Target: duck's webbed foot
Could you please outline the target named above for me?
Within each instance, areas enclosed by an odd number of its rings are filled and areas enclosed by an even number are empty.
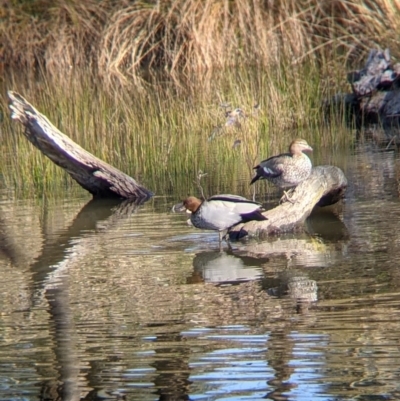
[[[284,202],[289,202],[293,204],[297,201],[291,199],[291,198],[293,195],[295,188],[292,188],[287,191],[284,190],[283,192],[284,194],[280,199],[279,204],[286,203]]]

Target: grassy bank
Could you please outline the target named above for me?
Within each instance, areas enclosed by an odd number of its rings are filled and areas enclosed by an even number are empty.
[[[343,136],[337,133],[342,121],[334,121],[334,125],[322,131],[323,117],[320,106],[322,100],[333,88],[323,84],[314,65],[303,65],[297,70],[284,67],[275,70],[241,69],[225,71],[214,82],[214,90],[202,91],[201,83],[193,81],[187,91],[177,91],[173,85],[146,91],[117,91],[111,94],[100,85],[93,86],[92,81],[84,75],[71,80],[67,86],[59,86],[48,77],[34,82],[16,76],[10,77],[2,88],[1,108],[3,112],[0,171],[7,186],[28,186],[32,184],[39,190],[51,187],[54,183],[69,185],[64,173],[49,161],[21,135],[22,126],[10,121],[5,92],[10,88],[19,92],[61,130],[82,146],[97,156],[131,175],[158,193],[175,190],[180,187],[183,191],[196,189],[193,180],[199,170],[207,172],[208,176],[204,183],[221,190],[220,183],[225,177],[231,177],[231,182],[245,181],[246,192],[252,168],[262,157],[285,150],[293,137],[302,136],[318,147],[334,144],[340,146],[352,140],[343,130]],[[226,113],[239,107],[243,110],[243,116],[237,118],[237,124],[230,125]]]
[[[379,43],[396,51],[394,44],[399,32],[400,18],[393,2],[383,0],[344,2],[282,0],[271,3],[214,0],[149,2],[77,1],[15,1],[0,9],[3,23],[0,27],[0,68],[4,69],[0,83],[1,121],[0,170],[4,185],[31,188],[40,191],[72,184],[62,171],[47,160],[18,133],[22,129],[8,119],[6,92],[9,88],[20,93],[59,128],[86,149],[136,178],[156,193],[177,192],[183,195],[197,191],[194,179],[199,170],[209,173],[203,183],[218,192],[250,193],[248,186],[252,167],[263,157],[285,150],[292,137],[303,136],[315,147],[341,146],[353,141],[341,120],[334,119],[326,126],[321,106],[322,100],[341,90],[349,90],[345,82],[348,63],[366,57],[367,50]],[[245,112],[236,123],[227,127],[227,112],[239,107]],[[224,186],[225,177],[230,177],[230,187]]]

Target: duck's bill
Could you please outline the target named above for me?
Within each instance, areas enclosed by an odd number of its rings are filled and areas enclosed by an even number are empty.
[[[180,203],[173,205],[172,209],[170,210],[175,213],[179,212],[183,212],[187,210],[186,209],[183,203],[184,202],[180,202]]]

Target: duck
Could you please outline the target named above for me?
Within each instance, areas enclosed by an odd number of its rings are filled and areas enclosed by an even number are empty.
[[[221,249],[222,239],[227,233],[229,229],[239,223],[253,220],[262,221],[268,219],[262,213],[262,205],[258,203],[241,196],[228,194],[215,195],[203,201],[193,196],[187,197],[175,210],[186,210],[191,212],[190,222],[195,227],[201,229],[219,231],[219,244]]]
[[[308,156],[303,152],[312,152],[313,150],[306,140],[299,138],[297,138],[290,143],[289,152],[274,156],[264,160],[254,167],[256,174],[251,181],[250,185],[261,179],[266,179],[282,189],[295,187],[308,178],[311,173],[312,167],[312,163]]]

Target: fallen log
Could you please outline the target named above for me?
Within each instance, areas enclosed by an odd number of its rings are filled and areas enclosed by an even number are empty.
[[[131,177],[93,155],[85,150],[57,129],[45,116],[40,113],[18,93],[9,90],[8,95],[10,99],[11,118],[21,122],[25,127],[24,134],[26,138],[46,156],[56,164],[65,170],[80,185],[92,194],[94,198],[114,198],[146,200],[154,194],[139,184]]]
[[[304,231],[304,223],[316,205],[321,207],[334,204],[342,198],[347,186],[347,180],[342,170],[334,166],[326,165],[314,167],[311,174],[308,179],[299,184],[290,195],[290,199],[276,207],[263,213],[269,219],[264,221],[251,221],[244,224],[240,224],[232,228],[229,233],[230,239],[238,239],[248,236],[263,238],[273,235],[289,232]]]

